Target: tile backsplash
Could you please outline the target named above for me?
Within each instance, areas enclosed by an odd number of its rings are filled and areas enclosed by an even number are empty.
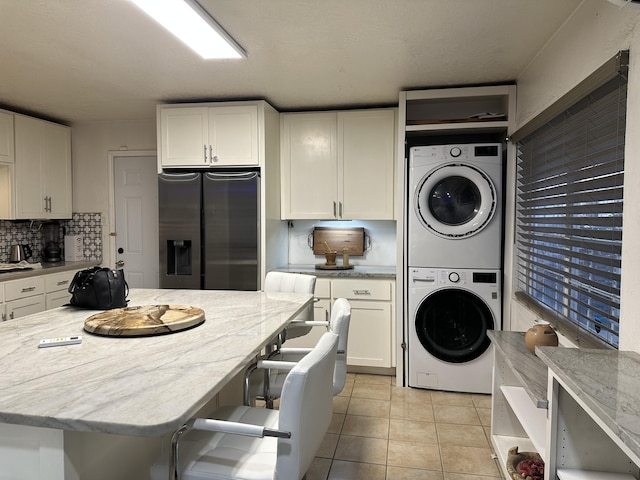
[[[0,263],[7,263],[10,258],[10,246],[15,244],[30,245],[33,257],[28,261],[33,262],[42,262],[42,226],[49,222],[36,220],[32,221],[14,221],[0,220]],[[64,249],[64,235],[82,235],[84,242],[84,261],[102,261],[102,213],[73,213],[72,219],[54,221],[60,225],[60,247]]]

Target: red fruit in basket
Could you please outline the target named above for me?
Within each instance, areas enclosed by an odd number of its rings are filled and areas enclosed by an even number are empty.
[[[518,474],[524,478],[530,477],[533,480],[543,480],[544,470],[544,463],[538,460],[530,459],[519,461],[516,467]]]

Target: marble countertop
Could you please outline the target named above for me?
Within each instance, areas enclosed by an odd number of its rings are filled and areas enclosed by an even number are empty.
[[[275,270],[284,272],[308,274],[314,275],[318,277],[335,278],[383,278],[396,279],[396,266],[368,266],[354,264],[354,269],[338,270],[331,270],[317,269],[314,264],[309,265],[289,264],[289,265],[277,268]]]
[[[562,384],[590,410],[590,415],[598,422],[605,425],[636,455],[636,464],[640,458],[640,354],[633,352],[593,349],[537,347],[538,355]]]
[[[56,273],[73,270],[78,270],[93,267],[101,264],[100,260],[88,260],[84,261],[64,262],[46,263],[48,262],[40,262],[41,268],[35,268],[31,270],[24,270],[9,272],[4,272],[0,273],[0,284],[5,281]]]
[[[524,338],[525,332],[516,332],[489,330],[488,335],[496,349],[500,354],[504,356],[505,360],[520,383],[538,408],[548,408],[547,391],[547,382],[548,374],[547,365],[539,358],[528,350],[525,344]]]
[[[98,311],[63,307],[0,323],[0,357],[2,361],[0,372],[0,422],[72,430],[147,436],[157,436],[175,430],[201,408],[267,344],[269,340],[313,300],[309,294],[191,290],[131,289],[129,306],[165,304],[191,305],[203,308],[206,322],[192,329],[166,335],[130,338],[97,336],[83,331],[84,320]],[[82,344],[38,349],[41,338],[82,335]]]

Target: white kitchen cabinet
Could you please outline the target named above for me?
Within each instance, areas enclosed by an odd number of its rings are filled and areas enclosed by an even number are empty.
[[[55,274],[47,275],[45,277],[46,307],[47,310],[65,305],[69,302],[71,296],[68,291],[68,288],[76,272],[77,271],[66,271]]]
[[[9,112],[0,112],[0,163],[14,163],[14,115]]]
[[[332,281],[332,298],[346,298],[351,303],[351,317],[349,333],[347,360],[348,365],[368,367],[392,367],[393,286],[394,282],[386,279],[337,279]]]
[[[0,112],[0,218],[6,219],[13,218],[14,192],[14,166],[15,162],[14,143],[14,117],[12,113],[8,112]]]
[[[533,451],[539,453],[545,463],[545,478],[565,480],[632,480],[638,478],[640,463],[637,434],[626,435],[625,431],[637,420],[637,410],[627,405],[637,405],[638,385],[635,374],[640,362],[628,352],[593,350],[584,354],[578,349],[544,347],[544,353],[539,350],[535,356],[525,346],[523,332],[490,331],[495,357],[493,381],[491,427],[491,441],[505,479],[509,477],[505,464],[509,449],[517,445],[520,452]],[[619,371],[614,370],[620,364]]]
[[[400,92],[400,123],[407,136],[430,136],[442,134],[473,133],[505,133],[511,129],[515,123],[515,85],[510,85],[490,86],[406,91]]]
[[[17,114],[14,118],[15,126],[15,207],[12,218],[19,219],[63,219],[72,217],[71,139],[69,127]]]
[[[68,288],[77,270],[73,270],[8,281],[0,283],[0,314],[5,313],[3,320],[9,320],[50,309],[59,307],[69,302],[70,296]]]
[[[512,332],[490,331],[489,334],[494,346],[494,360],[491,427],[491,441],[498,459],[498,463],[506,479],[509,477],[506,467],[506,461],[509,449],[517,445],[520,451],[538,452],[546,462],[547,409],[548,403],[546,396],[547,369],[541,360],[526,349],[523,332]]]
[[[44,276],[38,276],[18,280],[8,281],[4,283],[4,292],[6,304],[6,319],[10,320],[31,314],[40,312],[46,310],[45,294],[45,281]]]
[[[315,297],[319,299],[315,304],[315,320],[324,320],[330,313],[329,303],[333,303],[337,298],[346,298],[351,304],[351,315],[347,354],[348,366],[389,368],[394,366],[393,359],[393,343],[394,281],[386,279],[356,278],[341,279],[317,278],[316,282]],[[310,334],[285,341],[287,347],[313,347],[325,330],[321,328],[313,328]]]
[[[281,114],[282,219],[366,219],[385,220],[394,218],[394,199],[395,109],[374,109],[368,110],[291,113]]]
[[[213,106],[209,104],[199,104],[191,106],[158,105],[158,157],[161,168],[181,168],[227,166],[256,166],[260,164],[259,148],[258,107],[257,103],[243,104],[238,103]]]

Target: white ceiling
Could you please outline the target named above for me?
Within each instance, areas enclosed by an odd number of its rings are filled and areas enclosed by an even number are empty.
[[[400,90],[444,86],[498,83],[514,81],[582,0],[200,0],[201,5],[249,52],[246,60],[204,61],[127,0],[0,0],[0,105],[72,124],[79,121],[154,118],[156,103],[186,101],[264,98],[280,111],[397,104]]]

